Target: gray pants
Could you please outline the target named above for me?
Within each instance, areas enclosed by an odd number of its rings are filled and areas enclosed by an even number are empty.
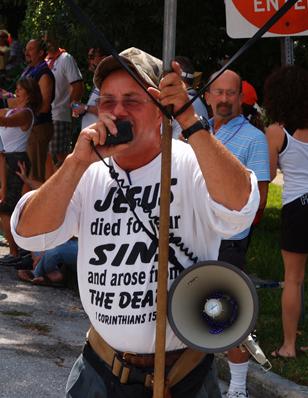
[[[65,398],[126,398],[126,393],[121,396],[108,396],[107,388],[103,379],[86,360],[81,354],[75,363],[68,378]],[[213,366],[209,371],[199,392],[193,397],[188,398],[222,398],[218,384],[216,369],[213,361]],[[152,398],[152,391],[149,390],[144,392],[143,398]],[[138,388],[140,391],[140,386],[133,385],[129,387],[133,390],[135,388],[137,393]],[[176,396],[172,397],[176,398]]]

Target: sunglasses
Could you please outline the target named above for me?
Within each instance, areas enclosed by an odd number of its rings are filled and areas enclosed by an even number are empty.
[[[140,109],[144,104],[151,102],[151,99],[145,99],[138,97],[125,97],[119,100],[113,97],[107,96],[99,96],[95,101],[99,111],[104,112],[112,112],[117,105],[120,104],[128,111],[132,111]]]

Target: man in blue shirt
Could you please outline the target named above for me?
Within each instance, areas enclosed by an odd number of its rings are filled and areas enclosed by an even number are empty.
[[[268,188],[268,184],[270,180],[269,157],[267,142],[265,135],[251,124],[242,114],[242,81],[240,76],[236,73],[230,70],[226,70],[223,74],[212,83],[205,95],[207,103],[212,109],[213,117],[210,121],[212,132],[247,168],[253,170],[257,177],[260,194],[260,204],[258,212],[262,213],[266,204]],[[236,348],[228,351],[228,356],[231,378],[229,389],[227,395],[228,398],[241,398],[248,397],[248,393],[246,389],[246,381],[249,355],[247,351],[243,353],[241,349]],[[219,260],[225,261],[237,266],[242,269],[245,267],[245,259],[250,237],[251,229],[250,227],[230,239],[222,241],[219,252]]]

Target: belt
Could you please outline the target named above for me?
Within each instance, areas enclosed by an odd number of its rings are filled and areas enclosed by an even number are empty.
[[[133,367],[145,370],[143,383],[147,388],[153,385],[153,375],[152,371],[154,366],[154,361],[155,357],[154,354],[136,354],[129,352],[121,352],[114,350],[108,343],[107,344],[92,326],[87,333],[87,343],[98,356],[101,359],[109,366],[112,372],[120,381],[123,384],[130,382],[130,374]],[[167,351],[165,358],[165,364],[167,368],[172,367],[185,351],[184,349],[168,352]]]
[[[125,352],[123,353],[119,353],[123,360],[128,364],[134,366],[138,368],[152,368],[154,367],[154,363],[155,355],[153,354],[134,354]],[[165,357],[165,366],[168,368],[172,366],[179,358],[181,356],[185,349],[181,349],[183,350],[179,350],[168,352],[166,352]]]

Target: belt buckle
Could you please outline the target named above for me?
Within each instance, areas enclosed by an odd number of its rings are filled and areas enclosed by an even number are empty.
[[[119,373],[118,374],[119,379],[122,384],[128,384],[131,371],[131,370],[135,369],[134,365],[131,369],[130,364],[127,365],[130,367],[123,366],[123,362]],[[153,388],[154,382],[154,372],[150,373],[144,374],[144,379],[143,383],[145,387],[149,388]],[[136,357],[139,355],[135,352],[126,351],[119,355],[118,356],[118,361],[121,357],[125,364],[127,364],[127,355],[132,355]]]
[[[153,389],[154,385],[154,374],[153,372],[151,373],[146,375],[144,383],[144,386],[148,388]]]

